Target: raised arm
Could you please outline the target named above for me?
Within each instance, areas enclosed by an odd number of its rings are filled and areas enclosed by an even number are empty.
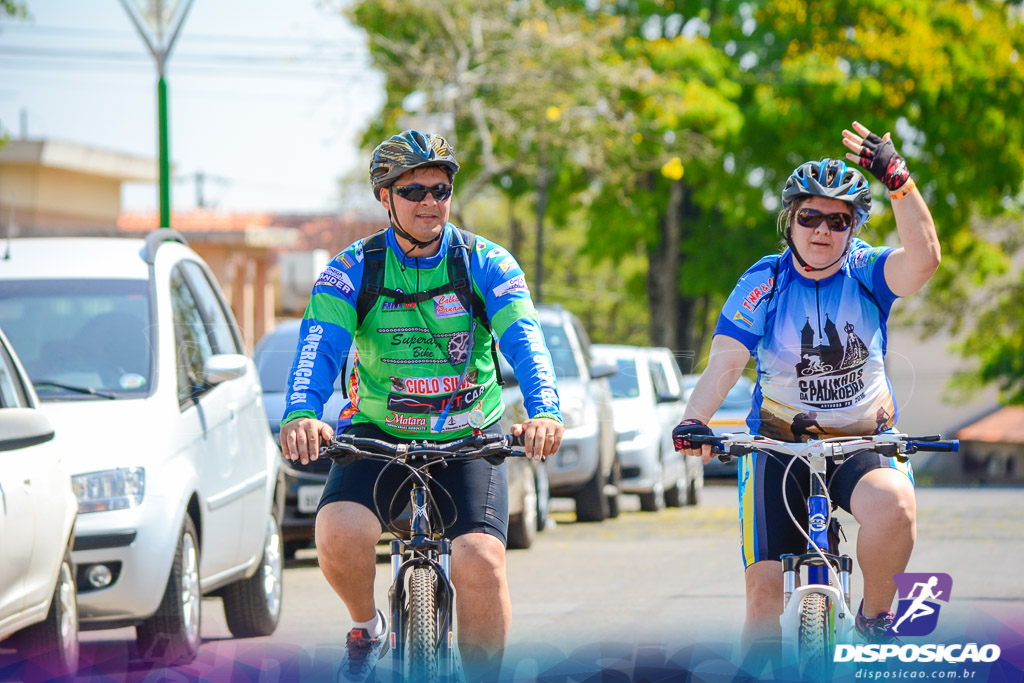
[[[888,257],[884,267],[885,281],[894,294],[903,297],[916,293],[925,285],[939,267],[941,256],[940,246],[931,214],[922,196],[906,168],[904,161],[897,153],[888,132],[882,138],[871,132],[856,120],[852,125],[856,132],[843,130],[843,144],[853,152],[846,155],[848,159],[866,168],[884,184],[889,191],[901,246]]]

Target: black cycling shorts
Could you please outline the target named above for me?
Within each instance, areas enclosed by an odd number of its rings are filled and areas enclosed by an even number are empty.
[[[432,477],[429,489],[434,499],[435,527],[440,521],[446,538],[454,539],[463,534],[477,532],[489,533],[507,544],[508,513],[508,480],[506,464],[494,465],[481,458],[472,458],[431,466],[428,470]],[[374,459],[360,459],[341,465],[333,463],[317,510],[330,503],[344,501],[355,502],[374,512],[384,529],[388,528],[389,519],[396,519],[409,504],[411,487],[410,474],[406,468]],[[350,435],[378,439],[392,443],[408,443],[409,439],[392,436],[371,423],[354,423],[344,432]],[[497,422],[484,429],[484,433],[502,433]],[[375,485],[377,492],[374,500]]]
[[[756,451],[740,459],[738,470],[742,556],[745,568],[761,560],[779,560],[783,554],[801,554],[806,551],[807,542],[786,512],[782,490],[782,478],[790,458]],[[909,462],[901,463],[894,459],[867,450],[848,457],[838,469],[829,458],[826,475],[829,496],[833,504],[849,512],[853,490],[862,477],[873,469],[887,467],[903,472],[913,485],[913,474]],[[787,480],[785,498],[793,515],[806,532],[808,516],[807,505],[810,483],[809,467],[805,461],[799,460],[790,468]]]

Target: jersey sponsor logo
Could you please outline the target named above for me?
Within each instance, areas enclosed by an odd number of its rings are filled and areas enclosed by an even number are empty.
[[[486,248],[486,244],[482,239],[478,238],[475,244],[475,251],[482,252]]]
[[[308,387],[313,373],[313,368],[319,343],[321,341],[324,330],[322,325],[317,324],[310,326],[303,340],[304,344],[300,349],[300,355],[298,364],[292,376],[292,391],[288,399],[291,404],[301,404],[306,400]]]
[[[348,269],[352,267],[352,263],[349,259],[349,255],[342,253],[339,258],[343,265]]]
[[[346,273],[332,266],[328,266],[320,275],[318,280],[314,286],[328,285],[334,287],[344,295],[349,296],[355,291],[351,280]]]
[[[449,362],[453,365],[460,365],[466,362],[469,352],[470,335],[468,331],[460,331],[443,336],[448,336],[447,351]]]
[[[439,430],[437,428],[440,417],[434,421],[433,431],[449,432],[469,428],[469,411],[459,414],[452,414],[448,416],[444,423],[443,427]]]
[[[450,404],[452,410],[461,411],[469,409],[484,393],[485,387],[477,385],[453,395],[421,396],[409,396],[394,394],[388,396],[388,409],[405,413],[426,413],[441,414]]]
[[[496,246],[489,251],[486,256],[487,258],[494,259],[510,255],[506,252],[508,251],[503,248],[499,246]]]
[[[521,274],[496,286],[492,291],[495,296],[499,298],[512,293],[521,292],[528,292],[528,288],[526,283],[525,274]]]
[[[455,292],[434,297],[434,306],[435,318],[447,318],[468,314]]]
[[[749,311],[754,311],[767,294],[770,292],[774,283],[774,277],[769,277],[766,282],[756,286],[743,298],[742,307]]]
[[[385,424],[393,429],[403,431],[421,431],[426,429],[428,425],[428,418],[422,417],[406,415],[394,412],[385,417]]]
[[[384,299],[382,306],[382,310],[387,311],[391,311],[405,309],[412,309],[416,308],[416,304],[412,302],[403,304],[399,304],[392,300]],[[395,291],[404,293],[402,289],[396,287]]]
[[[514,257],[510,256],[503,261],[498,266],[503,273],[507,273],[513,267],[517,266],[517,263]]]
[[[361,241],[355,244],[353,248],[353,254],[355,258],[356,262],[361,262],[364,256],[363,249],[363,245]]]
[[[478,374],[477,369],[467,373],[466,378],[459,388],[459,376],[420,377],[412,377],[406,378],[391,376],[390,380],[393,391],[407,394],[424,395],[450,394],[458,388],[464,389],[477,384]]]

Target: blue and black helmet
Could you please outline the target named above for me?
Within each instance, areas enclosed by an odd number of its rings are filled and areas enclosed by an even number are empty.
[[[433,166],[444,168],[448,173],[450,180],[459,171],[459,165],[454,154],[454,148],[440,135],[425,133],[415,130],[407,130],[380,143],[373,152],[369,171],[375,197],[380,198],[380,188],[389,186],[400,176],[406,172],[420,167]]]
[[[870,213],[872,201],[868,182],[862,173],[839,159],[824,158],[819,161],[808,161],[797,167],[788,178],[782,193],[782,205],[787,210],[797,198],[808,196],[817,196],[840,200],[850,204],[854,211],[855,227],[860,227],[867,220]]]

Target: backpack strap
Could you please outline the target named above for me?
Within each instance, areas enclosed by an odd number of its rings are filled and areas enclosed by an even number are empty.
[[[384,289],[384,270],[386,255],[386,249],[385,234],[386,230],[382,229],[364,240],[363,244],[364,266],[364,272],[357,299],[357,328],[361,326],[366,316]]]
[[[497,384],[505,386],[497,354],[497,350],[491,326],[486,314],[485,303],[473,288],[470,273],[470,256],[476,242],[476,234],[458,227],[453,233],[448,252],[448,267],[449,279],[456,295],[467,312],[472,311],[474,316],[487,332],[490,339],[491,352]]]

